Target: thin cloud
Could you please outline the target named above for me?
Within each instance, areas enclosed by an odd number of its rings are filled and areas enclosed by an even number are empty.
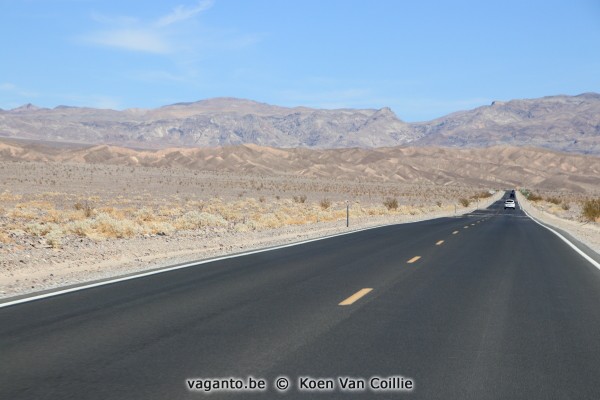
[[[189,19],[201,12],[202,12],[210,8],[213,4],[213,0],[205,0],[197,3],[197,5],[193,7],[187,7],[183,5],[178,6],[170,13],[158,19],[155,26],[161,27],[165,27],[177,22]]]
[[[123,16],[108,16],[93,14],[92,19],[99,23],[110,26],[108,28],[82,35],[79,39],[92,44],[132,51],[160,54],[173,53],[177,48],[177,41],[173,40],[173,33],[170,27],[177,23],[185,21],[210,8],[213,4],[213,0],[204,0],[191,7],[180,5],[176,7],[169,13],[153,21],[142,21],[135,17]]]
[[[152,30],[140,28],[122,28],[111,30],[101,31],[90,34],[84,37],[84,41],[94,44],[127,50],[151,53],[160,54],[165,54],[170,52],[172,48],[166,38],[158,32],[153,32]]]
[[[0,84],[0,91],[8,93],[21,97],[29,98],[38,97],[39,95],[38,93],[27,90],[19,87],[13,83],[5,82]]]

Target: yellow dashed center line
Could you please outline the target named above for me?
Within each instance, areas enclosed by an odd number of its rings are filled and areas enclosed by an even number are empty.
[[[416,262],[417,261],[422,257],[420,256],[416,256],[407,261],[407,263],[411,264],[412,263]]]
[[[338,304],[341,306],[344,306],[353,304],[355,302],[373,290],[372,288],[363,288],[354,294]]]
[[[438,246],[444,243],[444,240],[441,240],[437,242],[436,243],[437,247]]]
[[[459,233],[459,231],[454,231],[452,234],[454,235]]]

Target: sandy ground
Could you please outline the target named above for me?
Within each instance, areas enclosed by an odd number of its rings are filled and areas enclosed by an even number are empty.
[[[582,222],[577,220],[577,213],[572,210],[565,211],[547,202],[533,202],[529,201],[519,192],[517,192],[517,198],[522,208],[535,218],[548,225],[554,227],[564,230],[599,254],[600,254],[600,224],[592,222]]]
[[[303,179],[255,177],[238,178],[222,174],[197,174],[186,171],[166,171],[149,168],[129,169],[47,165],[32,163],[0,163],[0,180],[10,181],[10,189],[0,193],[3,201],[0,217],[0,226],[4,241],[0,240],[0,298],[29,293],[224,255],[295,242],[382,224],[403,223],[470,212],[477,207],[474,200],[467,208],[456,204],[458,197],[480,192],[481,188],[468,190],[459,187],[437,188],[380,183],[367,186],[351,183],[345,186],[335,182]],[[88,220],[98,219],[99,210],[113,209],[112,215],[128,218],[124,210],[147,209],[156,211],[170,206],[184,217],[188,207],[204,207],[205,212],[211,208],[227,218],[227,225],[204,226],[200,229],[175,229],[166,234],[159,231],[139,232],[128,237],[95,237],[97,231],[75,235],[66,231],[65,225],[84,222],[83,210],[74,211],[73,205],[88,201],[95,205]],[[263,215],[254,214],[258,221],[251,229],[244,213],[248,213],[249,204],[253,207],[268,207],[274,213],[284,210],[299,211],[306,220],[283,226],[260,225]],[[48,233],[31,233],[52,226],[60,233],[60,245],[52,246]],[[381,200],[389,196],[399,196],[398,210],[387,212]],[[345,227],[345,198],[352,198],[350,228]],[[503,194],[498,192],[492,197],[479,200],[479,207],[485,207]],[[334,200],[327,211],[318,206],[325,195]],[[298,203],[289,199],[303,193],[307,193],[306,203]],[[171,226],[168,217],[160,217],[162,222],[152,221],[153,226]],[[246,196],[254,196],[263,200],[244,200]],[[241,204],[238,215],[232,204]],[[78,215],[78,219],[68,222],[61,221]],[[216,208],[209,198],[218,200]],[[115,179],[119,175],[128,179]],[[48,170],[51,174],[39,174]],[[197,190],[203,187],[211,190]]]

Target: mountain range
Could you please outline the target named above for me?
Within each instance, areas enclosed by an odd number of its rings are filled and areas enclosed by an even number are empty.
[[[231,98],[217,98],[188,103],[180,103],[153,109],[127,109],[123,111],[62,106],[49,109],[28,104],[11,110],[0,110],[0,137],[93,144],[106,144],[138,148],[156,149],[172,147],[198,147],[251,144],[282,148],[368,148],[391,147],[400,145],[469,148],[480,148],[501,145],[539,147],[555,150],[600,155],[600,94],[586,93],[575,96],[564,95],[504,102],[496,101],[489,105],[455,113],[427,122],[409,123],[402,121],[387,107],[379,109],[315,109],[303,107],[286,108],[247,100]]]

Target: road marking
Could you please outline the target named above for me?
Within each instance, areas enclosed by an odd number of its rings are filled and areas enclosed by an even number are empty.
[[[422,257],[420,256],[416,256],[407,261],[407,263],[411,264],[412,263],[416,262],[417,261]]]
[[[475,226],[474,222],[473,224],[472,222],[471,226]]]
[[[459,231],[454,231],[452,234],[454,235],[459,233]]]
[[[344,306],[353,304],[355,302],[373,290],[372,288],[363,288],[354,294],[338,304],[341,306]]]
[[[437,242],[436,245],[438,246],[444,243],[444,240],[441,240]]]
[[[468,229],[468,226],[464,226],[464,229]]]
[[[354,230],[346,232],[309,239],[282,245],[247,251],[235,254],[228,254],[212,258],[156,269],[124,276],[120,276],[96,282],[85,283],[79,286],[64,288],[56,288],[57,290],[46,293],[38,294],[33,293],[27,294],[20,298],[13,300],[2,302],[5,299],[0,299],[0,308],[2,308],[65,294],[111,284],[140,278],[164,273],[176,270],[188,268],[234,258],[271,251],[287,248],[328,239],[341,236],[349,235],[369,230],[398,225],[401,225],[397,223],[388,223]],[[422,222],[427,220],[416,220],[403,223],[401,224],[412,224]]]
[[[526,210],[523,209],[524,213],[536,223],[547,229],[552,232],[579,254],[585,259],[597,268],[600,269],[600,264],[580,249],[574,244],[561,234],[555,230],[544,224],[540,222],[529,214]]]

